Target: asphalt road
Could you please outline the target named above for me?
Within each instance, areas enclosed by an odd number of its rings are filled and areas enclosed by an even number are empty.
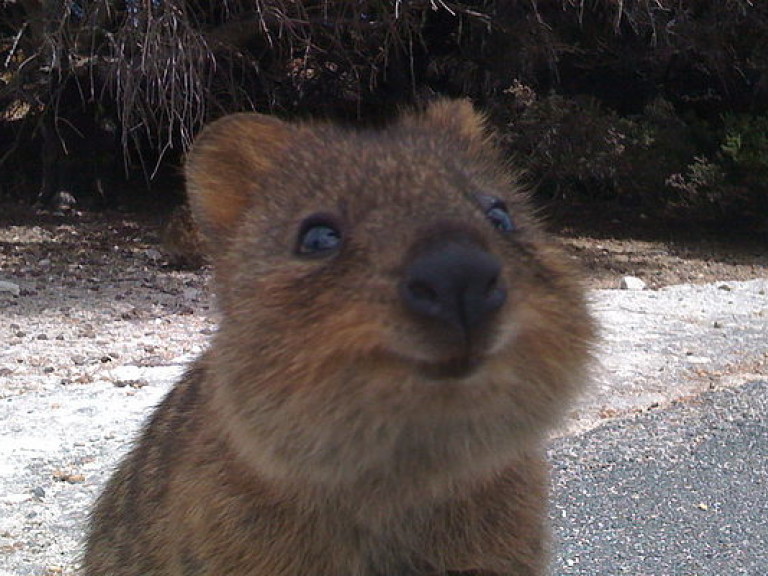
[[[552,575],[608,576],[630,574],[634,576],[768,576],[768,382],[763,381],[704,394],[694,399],[628,419],[616,421],[581,435],[559,439],[552,447],[554,500],[552,512],[556,541]]]

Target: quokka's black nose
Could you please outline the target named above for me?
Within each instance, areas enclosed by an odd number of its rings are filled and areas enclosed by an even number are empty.
[[[447,329],[462,331],[465,336],[480,327],[500,309],[506,300],[507,293],[500,278],[501,264],[494,256],[475,244],[446,240],[434,244],[416,255],[406,267],[405,276],[400,287],[400,295],[407,309],[418,316],[443,323]]]

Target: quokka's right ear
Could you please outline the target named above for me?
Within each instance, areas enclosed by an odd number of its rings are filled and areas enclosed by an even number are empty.
[[[274,117],[253,113],[240,113],[224,117],[207,126],[198,137],[187,157],[185,170],[188,200],[195,220],[203,236],[208,251],[215,253],[227,242],[249,207],[258,200],[263,179],[281,160],[296,131],[295,127]]]

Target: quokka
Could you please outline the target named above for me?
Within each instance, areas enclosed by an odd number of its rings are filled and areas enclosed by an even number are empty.
[[[323,123],[289,123],[258,114],[235,114],[215,122],[203,131],[190,153],[186,168],[189,202],[211,262],[222,320],[211,345],[158,407],[135,446],[111,477],[92,514],[84,561],[86,576],[184,575],[329,576],[543,575],[547,567],[547,473],[542,442],[586,379],[595,331],[581,286],[566,257],[541,229],[520,186],[501,160],[479,114],[465,101],[441,100],[378,130],[354,130]]]

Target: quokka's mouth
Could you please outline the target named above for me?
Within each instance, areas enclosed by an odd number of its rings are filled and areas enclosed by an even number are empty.
[[[483,363],[484,357],[477,355],[463,355],[436,362],[420,362],[419,367],[422,373],[430,379],[438,380],[459,379],[465,378],[470,376],[478,370]]]

